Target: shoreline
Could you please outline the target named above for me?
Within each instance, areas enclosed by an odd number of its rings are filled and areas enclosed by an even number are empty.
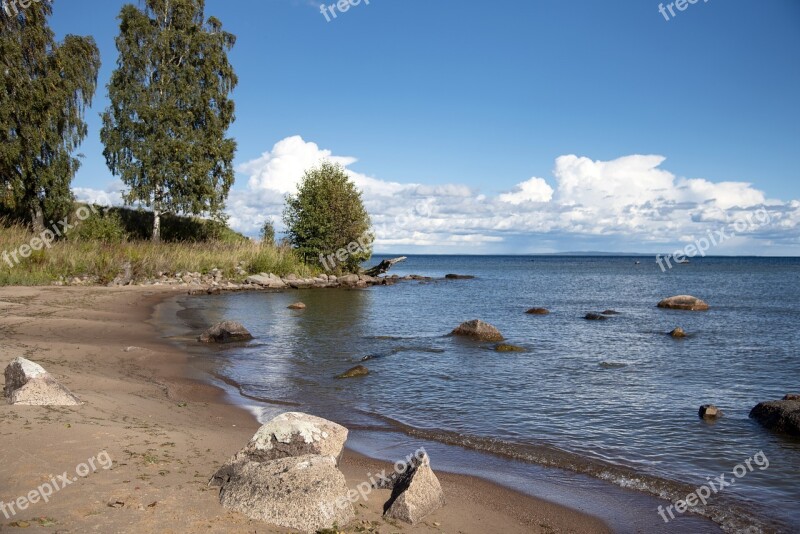
[[[21,355],[41,364],[85,402],[80,408],[4,406],[0,409],[0,436],[14,443],[2,452],[0,499],[7,501],[27,494],[50,477],[105,451],[113,461],[113,466],[78,479],[43,503],[34,504],[0,521],[36,531],[54,526],[60,529],[153,532],[176,531],[247,532],[289,532],[226,510],[218,502],[215,490],[205,486],[214,468],[246,444],[259,425],[253,414],[228,401],[226,391],[207,383],[190,364],[190,356],[163,340],[152,322],[157,304],[186,293],[186,289],[151,287],[117,288],[3,287],[0,291],[1,328],[8,339],[2,350],[5,361]],[[479,478],[436,470],[449,503],[417,526],[391,524],[382,520],[380,512],[389,490],[374,490],[369,499],[357,502],[357,519],[350,528],[371,528],[373,532],[405,531],[410,532],[611,532],[602,520],[572,509],[523,494]],[[390,465],[347,449],[341,466],[351,488]]]

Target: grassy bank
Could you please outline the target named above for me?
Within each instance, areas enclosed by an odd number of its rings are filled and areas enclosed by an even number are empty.
[[[314,274],[317,270],[302,263],[290,248],[265,245],[243,238],[234,240],[227,235],[225,240],[215,239],[204,241],[181,241],[154,243],[142,240],[129,240],[127,236],[112,239],[80,238],[78,231],[69,238],[52,243],[49,248],[43,247],[26,258],[21,258],[20,246],[33,244],[35,235],[22,225],[0,225],[0,253],[9,253],[0,259],[0,285],[48,285],[59,280],[69,280],[75,277],[89,276],[99,284],[108,284],[130,264],[135,281],[157,278],[160,273],[193,272],[207,273],[215,268],[221,270],[225,278],[236,281],[243,279],[247,273],[271,272],[281,276],[292,273],[302,276]],[[19,264],[9,255],[16,251]]]

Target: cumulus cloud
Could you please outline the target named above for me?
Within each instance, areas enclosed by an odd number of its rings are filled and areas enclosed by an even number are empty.
[[[663,155],[629,155],[605,162],[575,155],[564,155],[556,158],[551,178],[532,177],[493,197],[462,184],[431,185],[387,181],[355,171],[356,157],[340,156],[296,135],[281,140],[259,157],[238,165],[237,172],[246,177],[246,187],[233,190],[227,206],[233,228],[254,235],[267,217],[277,224],[279,230],[285,196],[294,192],[305,171],[325,160],[341,164],[362,192],[366,207],[372,216],[378,250],[415,250],[445,252],[542,252],[572,249],[572,243],[593,243],[593,249],[604,249],[604,243],[625,243],[629,250],[666,251],[673,244],[689,240],[754,213],[758,208],[766,208],[770,215],[769,223],[749,228],[747,233],[727,244],[731,252],[770,253],[770,246],[779,245],[795,253],[800,249],[800,202],[771,200],[751,184],[740,182],[712,182],[706,179],[678,177],[666,169]],[[82,189],[83,196],[103,197],[103,192],[113,201],[112,191],[94,192]]]

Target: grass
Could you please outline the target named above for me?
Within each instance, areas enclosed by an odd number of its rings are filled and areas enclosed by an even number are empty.
[[[0,256],[0,286],[14,285],[25,286],[48,285],[55,281],[84,276],[96,277],[99,284],[107,284],[123,271],[125,264],[130,263],[135,281],[157,278],[157,273],[196,272],[205,274],[215,268],[221,270],[226,279],[240,280],[244,277],[238,273],[239,265],[248,273],[270,272],[280,276],[294,273],[302,277],[313,275],[320,270],[304,264],[290,248],[265,245],[244,238],[206,241],[182,241],[155,243],[142,240],[102,240],[66,239],[53,243],[51,247],[35,251],[27,258],[12,266]],[[30,244],[35,235],[23,226],[15,224],[0,224],[0,253],[17,251],[22,244]]]

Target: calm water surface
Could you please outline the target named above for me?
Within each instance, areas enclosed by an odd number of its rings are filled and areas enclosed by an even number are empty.
[[[518,467],[507,472],[518,488],[542,464],[674,500],[763,451],[770,467],[752,471],[697,510],[731,530],[800,531],[800,440],[769,433],[747,417],[754,404],[800,390],[800,259],[706,258],[662,273],[651,258],[593,257],[502,257],[414,256],[391,272],[441,277],[450,272],[477,275],[476,280],[404,283],[365,290],[321,290],[236,294],[188,300],[205,324],[222,319],[240,320],[256,335],[256,342],[215,352],[206,361],[209,370],[253,398],[291,403],[354,428],[354,439],[366,452],[392,449],[389,431],[461,452],[462,458],[479,453],[484,466],[510,462]],[[525,353],[495,353],[490,345],[445,336],[458,324],[476,317],[496,325],[511,343],[526,347]],[[661,298],[688,293],[710,302],[710,312],[667,311],[654,307]],[[714,425],[697,418],[699,405],[714,402],[726,415]],[[335,380],[333,376],[362,361],[372,373],[363,379]],[[622,312],[603,323],[581,319],[588,312],[610,309]],[[537,305],[552,310],[548,316],[527,316],[524,311]],[[681,325],[691,336],[677,341],[665,334]],[[298,299],[309,305],[302,313],[285,308]]]

